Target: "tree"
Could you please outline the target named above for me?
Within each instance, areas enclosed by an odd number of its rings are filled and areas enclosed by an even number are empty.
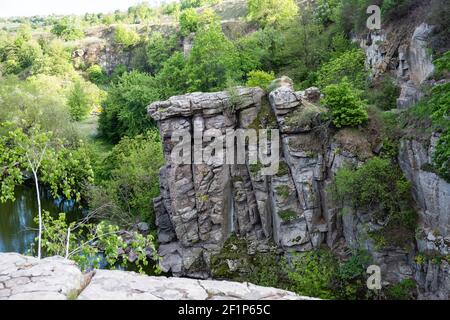
[[[197,31],[199,22],[199,16],[196,10],[192,8],[188,8],[190,9],[183,10],[180,16],[179,21],[182,35],[186,36],[190,34]]]
[[[74,121],[79,121],[85,118],[91,107],[86,93],[80,81],[76,81],[69,95],[68,100],[68,104],[70,109],[69,111],[71,116]]]
[[[77,20],[69,17],[64,17],[56,22],[51,30],[52,33],[59,37],[60,37],[66,41],[74,40],[79,39],[84,37],[84,33],[82,29],[81,29]]]
[[[317,72],[317,87],[323,88],[331,84],[338,84],[345,76],[355,88],[364,89],[367,83],[367,72],[365,69],[365,54],[359,49],[354,49],[346,52],[324,64],[322,66]]]
[[[25,172],[29,170],[32,174],[36,192],[36,198],[38,206],[38,221],[39,225],[38,234],[38,258],[41,259],[42,237],[43,226],[40,193],[41,183],[47,184],[51,189],[55,198],[59,193],[69,199],[74,198],[79,201],[81,197],[80,189],[80,185],[86,183],[91,183],[93,173],[87,157],[77,157],[77,151],[69,152],[63,144],[59,143],[52,139],[52,132],[41,132],[39,127],[32,127],[26,132],[20,128],[9,131],[7,135],[0,136],[0,150],[2,150],[1,164],[4,172],[1,178],[0,201],[14,200],[14,190],[16,185],[23,183]]]
[[[194,45],[188,59],[187,75],[191,91],[214,91],[224,89],[228,79],[240,79],[241,77],[239,56],[235,46],[223,33],[220,28],[211,28],[198,33],[194,41]]]
[[[247,0],[248,8],[248,19],[251,21],[255,21],[259,23],[263,26],[276,25],[276,26],[283,25],[290,21],[292,21],[298,12],[298,7],[295,0]]]
[[[171,36],[167,37],[158,32],[155,32],[151,34],[150,38],[146,47],[146,51],[147,63],[151,70],[153,74],[158,73],[162,66],[163,62],[167,60],[172,54],[175,50],[178,44],[176,36]]]
[[[161,99],[167,99],[172,96],[181,94],[187,92],[189,87],[187,80],[186,60],[182,52],[175,52],[170,58],[163,63],[162,68],[155,78],[159,93]]]
[[[159,91],[155,78],[149,75],[135,71],[123,75],[109,89],[107,99],[102,103],[103,111],[100,116],[99,123],[100,132],[109,140],[116,143],[125,135],[133,137],[141,133],[145,133],[153,124],[151,120],[147,117],[146,108],[152,102],[159,100]]]
[[[95,106],[100,104],[102,96],[102,91],[95,85],[91,83],[83,81],[78,79],[74,83],[68,96],[68,101],[69,111],[71,118],[75,121],[79,121],[85,119],[86,117],[93,108]]]

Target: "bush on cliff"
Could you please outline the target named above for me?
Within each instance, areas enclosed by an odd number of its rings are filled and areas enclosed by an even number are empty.
[[[417,215],[413,206],[413,201],[411,193],[411,185],[402,174],[401,170],[388,159],[382,159],[375,156],[357,169],[346,167],[342,168],[336,173],[335,180],[335,197],[344,203],[351,206],[356,209],[369,210],[375,218],[387,222],[381,232],[376,234],[377,238],[383,237],[386,241],[400,245],[405,245],[405,239],[409,239],[413,234],[415,230],[417,222]]]
[[[132,29],[129,28],[123,25],[118,25],[116,28],[114,36],[114,40],[116,44],[123,46],[125,48],[129,48],[136,45],[140,40],[140,37],[138,33]]]
[[[360,99],[358,91],[353,88],[351,84],[344,79],[344,81],[338,84],[333,84],[326,87],[323,91],[325,96],[322,100],[323,104],[330,108],[334,126],[339,128],[347,126],[357,126],[362,124],[368,120],[368,115],[364,101]]]
[[[269,85],[275,78],[275,74],[272,72],[268,72],[257,70],[248,73],[247,77],[248,77],[246,84],[247,87],[259,87],[263,89],[263,90],[267,90]]]

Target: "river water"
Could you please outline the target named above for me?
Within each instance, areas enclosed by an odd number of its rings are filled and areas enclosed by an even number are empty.
[[[16,252],[24,254],[29,250],[37,234],[37,225],[33,220],[38,214],[35,189],[30,186],[21,186],[16,188],[15,196],[17,201],[12,202],[0,203],[0,252]],[[68,221],[75,221],[82,217],[82,210],[75,207],[72,201],[54,200],[49,192],[42,190],[41,197],[42,209],[56,215],[61,212],[65,212]]]

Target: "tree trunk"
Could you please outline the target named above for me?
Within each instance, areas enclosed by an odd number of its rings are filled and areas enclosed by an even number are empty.
[[[41,204],[40,195],[38,178],[37,173],[34,169],[33,171],[34,179],[35,183],[37,200],[38,204],[38,216],[39,222],[38,241],[38,259],[41,259],[41,249],[42,229],[42,219]]]

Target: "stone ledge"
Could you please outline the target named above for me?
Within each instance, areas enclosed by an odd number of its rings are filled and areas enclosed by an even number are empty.
[[[58,300],[69,299],[92,300],[216,300],[220,299],[237,300],[312,300],[312,298],[299,296],[291,292],[278,289],[258,286],[248,283],[240,283],[227,281],[207,280],[199,280],[184,278],[178,278],[158,277],[142,275],[132,272],[113,270],[96,270],[94,274],[83,274],[73,262],[59,257],[52,257],[39,260],[33,257],[25,256],[15,253],[0,253],[0,299],[25,300]]]

